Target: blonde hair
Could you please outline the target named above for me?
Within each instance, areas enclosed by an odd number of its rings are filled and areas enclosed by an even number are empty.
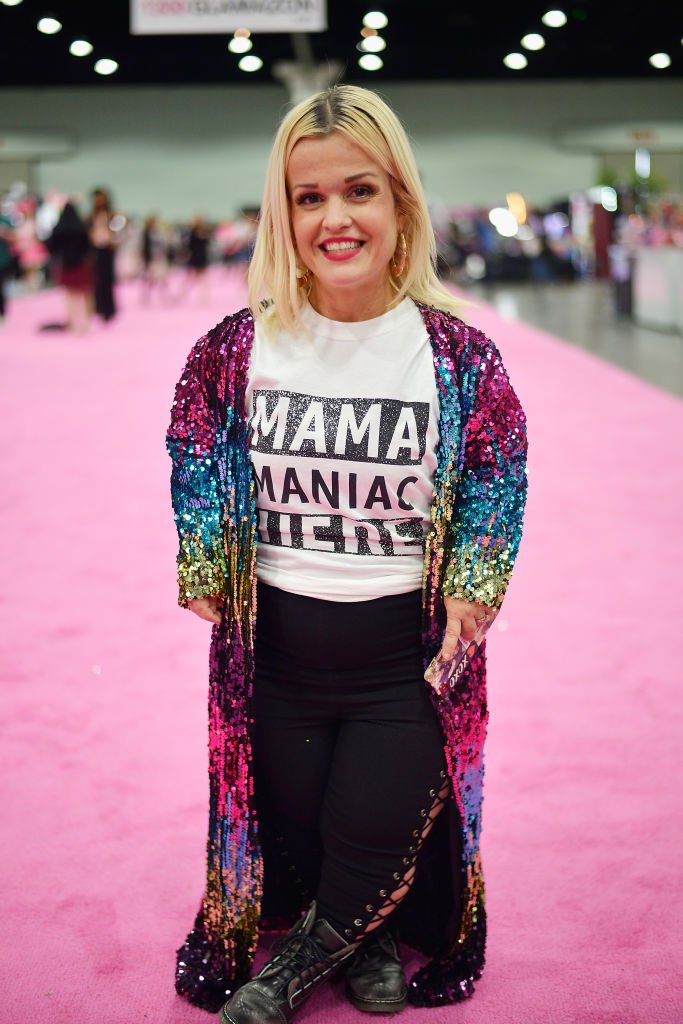
[[[311,286],[301,288],[297,274],[297,256],[291,225],[286,179],[287,166],[294,146],[303,138],[320,137],[339,132],[366,151],[390,175],[397,211],[401,217],[407,252],[404,271],[398,279],[393,274],[391,280],[396,292],[394,305],[406,297],[448,311],[457,312],[462,305],[439,282],[436,272],[436,244],[427,206],[414,156],[407,135],[397,116],[379,96],[370,90],[350,85],[336,85],[314,95],[296,106],[285,116],[276,134],[267,165],[263,200],[254,251],[248,273],[249,303],[255,317],[266,315],[270,322],[291,330]]]

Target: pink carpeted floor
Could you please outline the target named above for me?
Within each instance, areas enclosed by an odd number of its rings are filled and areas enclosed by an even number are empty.
[[[175,606],[175,539],[168,492],[169,465],[163,444],[173,386],[192,341],[243,300],[240,280],[218,272],[209,297],[143,307],[133,284],[120,289],[120,319],[79,338],[36,329],[61,317],[60,296],[47,293],[16,301],[0,334],[2,414],[2,778],[3,945],[0,1020],[5,1024],[152,1024],[199,1024],[212,1018],[177,999],[173,987],[174,952],[192,921],[202,884],[206,815],[205,699],[208,626]],[[487,971],[470,1003],[432,1011],[407,1009],[401,1021],[476,1024],[677,1024],[683,1020],[680,761],[683,694],[681,550],[683,403],[562,342],[478,307],[467,315],[498,342],[529,417],[531,445],[529,514],[517,572],[489,647],[491,712],[484,836],[490,927]],[[362,1021],[335,986],[300,1011],[301,1021]]]

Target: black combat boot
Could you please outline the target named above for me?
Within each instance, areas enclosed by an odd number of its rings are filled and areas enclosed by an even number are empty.
[[[346,971],[345,977],[347,998],[359,1010],[372,1013],[397,1013],[407,1005],[407,989],[396,942],[387,924],[381,924],[369,934],[359,948],[353,961]]]
[[[275,947],[275,954],[254,979],[243,986],[223,1007],[220,1013],[221,1024],[283,1024],[290,1021],[296,1008],[324,981],[332,977],[344,961],[356,951],[359,942],[349,944],[323,919],[317,919],[315,901],[307,913]]]

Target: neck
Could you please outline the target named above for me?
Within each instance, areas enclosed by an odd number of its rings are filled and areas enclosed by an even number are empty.
[[[358,322],[373,319],[387,312],[395,303],[395,293],[388,282],[385,290],[376,289],[366,294],[358,288],[338,289],[331,291],[322,290],[314,280],[309,297],[312,307],[324,317],[341,322]]]

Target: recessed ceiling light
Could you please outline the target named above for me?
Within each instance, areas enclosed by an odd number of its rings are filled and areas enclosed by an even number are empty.
[[[37,22],[37,27],[40,32],[44,34],[56,34],[62,29],[62,25],[55,17],[47,16],[42,18]]]
[[[382,51],[386,48],[386,42],[380,35],[375,35],[363,39],[359,45],[360,49],[368,53],[378,53]]]
[[[658,69],[663,69],[668,68],[671,64],[671,58],[667,53],[659,52],[650,56],[649,63],[654,67]]]
[[[107,58],[102,58],[97,60],[94,66],[94,69],[98,74],[106,76],[113,74],[118,70],[119,65],[115,60]]]
[[[522,54],[517,52],[513,52],[506,55],[503,59],[503,63],[509,68],[513,70],[520,70],[526,67],[528,63],[527,58]]]
[[[544,24],[552,28],[558,28],[564,26],[567,22],[567,18],[564,12],[560,10],[554,9],[546,12],[541,19]]]
[[[535,33],[528,33],[521,38],[521,45],[525,48],[531,51],[537,51],[543,49],[545,46],[545,41],[542,35]]]
[[[360,57],[358,62],[360,67],[364,70],[369,71],[377,71],[383,67],[383,61],[379,56],[372,54],[365,54]]]
[[[79,40],[81,39],[72,41],[68,51],[73,55],[79,57],[84,57],[89,55],[93,50],[92,44],[85,40]]]
[[[262,68],[263,62],[257,55],[248,55],[242,57],[238,63],[240,70],[247,72],[255,72]]]
[[[10,7],[17,6],[23,1],[21,0],[1,0],[1,2],[5,4],[3,5]]]
[[[228,49],[232,52],[241,54],[246,53],[252,49],[253,45],[251,39],[241,36],[232,38],[228,44]]]
[[[363,25],[370,28],[379,30],[385,28],[388,23],[388,18],[382,11],[370,11],[363,17]]]

